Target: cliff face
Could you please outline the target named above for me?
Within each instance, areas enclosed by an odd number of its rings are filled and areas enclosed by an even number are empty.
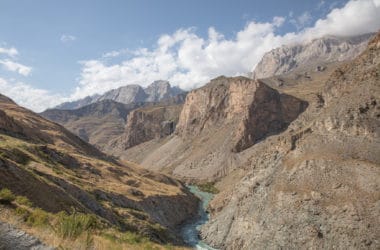
[[[234,168],[240,159],[235,157],[236,153],[249,147],[268,136],[283,131],[291,121],[297,117],[306,107],[306,103],[294,97],[283,95],[261,82],[242,77],[227,78],[219,77],[200,89],[194,90],[187,95],[174,135],[159,145],[153,146],[151,141],[128,150],[121,155],[127,159],[141,161],[143,166],[157,170],[163,170],[183,178],[211,180],[224,176]]]
[[[328,36],[313,40],[309,42],[302,44],[283,46],[266,53],[253,71],[252,76],[255,79],[259,79],[287,73],[299,68],[308,68],[312,67],[317,70],[324,70],[325,64],[333,62],[349,60],[354,58],[362,52],[366,47],[368,40],[374,34],[368,34],[352,37],[340,37]]]
[[[157,106],[141,108],[132,111],[128,117],[124,133],[120,139],[119,143],[121,144],[122,148],[126,149],[144,142],[157,138],[157,139],[165,137],[171,135],[174,131],[178,122],[179,115],[182,109],[182,105],[172,105],[170,106]]]
[[[380,33],[369,44],[365,52],[353,61],[340,67],[332,73],[327,81],[315,94],[318,98],[310,102],[308,109],[297,118],[284,133],[269,138],[244,151],[249,156],[240,166],[245,172],[244,177],[215,197],[210,206],[211,220],[202,230],[202,236],[212,245],[223,249],[302,248],[325,248],[334,247],[344,249],[351,248],[378,249],[380,245],[378,236],[380,211],[379,207],[380,189],[380,73]],[[298,94],[304,85],[293,86],[289,91],[299,88]]]
[[[205,87],[195,90],[188,94],[187,98],[182,111],[177,128],[176,134],[185,139],[209,133],[222,127],[231,127],[232,137],[232,150],[238,152],[251,146],[256,142],[271,134],[277,133],[281,131],[305,109],[306,103],[289,96],[279,94],[278,92],[259,81],[252,81],[244,77],[232,78],[219,77],[213,80]]]

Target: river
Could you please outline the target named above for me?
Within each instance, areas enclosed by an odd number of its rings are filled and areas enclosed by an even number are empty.
[[[209,246],[205,243],[200,240],[199,235],[199,231],[201,226],[206,223],[209,219],[209,215],[206,211],[207,207],[209,203],[213,197],[213,194],[201,191],[197,186],[190,185],[188,187],[191,192],[201,199],[201,203],[199,209],[199,215],[197,219],[193,222],[188,224],[183,227],[182,232],[183,237],[186,243],[191,246],[198,250],[217,250]]]

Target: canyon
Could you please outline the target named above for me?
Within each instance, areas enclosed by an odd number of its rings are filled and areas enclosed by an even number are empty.
[[[72,207],[83,213],[93,214],[106,223],[122,230],[131,228],[158,244],[170,243],[177,247],[195,246],[197,240],[182,239],[182,230],[196,220],[202,244],[217,249],[293,249],[306,248],[379,249],[380,212],[380,33],[349,37],[327,36],[304,43],[284,46],[266,53],[249,77],[239,76],[232,77],[218,76],[203,86],[187,93],[163,81],[157,81],[144,89],[137,85],[130,85],[71,103],[65,103],[38,115],[17,105],[7,97],[0,95],[0,166],[1,188],[7,188],[17,195],[24,195],[40,208],[53,213],[63,210],[69,212]],[[196,185],[215,191],[210,202],[206,193],[206,206],[199,211],[200,200],[190,192],[203,194]],[[43,242],[51,243],[48,238],[42,238]]]

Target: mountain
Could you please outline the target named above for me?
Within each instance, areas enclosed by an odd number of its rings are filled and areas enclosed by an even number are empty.
[[[216,185],[224,190],[213,199],[209,208],[212,220],[202,229],[202,235],[209,244],[222,249],[305,248],[376,249],[380,247],[378,234],[380,227],[378,221],[380,214],[379,204],[380,178],[380,33],[378,33],[363,53],[351,62],[338,66],[318,88],[310,88],[303,81],[282,87],[281,91],[307,99],[310,106],[288,128],[285,132],[268,138],[243,152],[249,156],[240,166],[244,171],[239,180],[232,185],[227,185],[227,178]]]
[[[284,74],[298,68],[303,69],[313,68],[322,72],[329,63],[343,61],[353,59],[365,49],[368,41],[373,34],[366,34],[364,35],[349,37],[345,37],[327,36],[320,38],[301,44],[283,46],[272,50],[266,53],[253,71],[252,76],[253,79],[258,79]]]
[[[148,87],[144,89],[145,92],[148,96],[145,102],[156,102],[176,96],[184,92],[184,91],[177,87],[171,87],[170,83],[167,81],[158,80],[149,85]]]
[[[7,97],[0,94],[0,217],[3,222],[7,222],[40,238],[45,243],[54,247],[62,247],[76,249],[92,248],[102,246],[107,250],[111,246],[129,249],[133,241],[149,244],[149,240],[160,243],[182,244],[179,234],[179,227],[183,222],[196,215],[198,208],[198,201],[183,184],[164,175],[150,172],[131,163],[118,161],[106,155],[59,125],[49,121],[30,111],[19,106]],[[92,113],[94,108],[99,117],[104,113],[109,114],[103,101],[103,108],[89,106],[79,111],[83,113]],[[128,111],[118,104],[114,103],[115,109],[122,113]],[[110,235],[115,240],[109,243]]]
[[[187,96],[174,134],[164,138],[151,140],[128,149],[121,153],[121,158],[133,160],[146,168],[172,174],[189,182],[202,183],[219,190],[208,208],[210,219],[201,229],[201,237],[208,244],[218,249],[229,249],[324,248],[333,247],[345,249],[350,248],[376,249],[380,247],[378,236],[380,230],[378,220],[380,213],[378,206],[380,187],[380,74],[380,32],[368,45],[360,55],[351,61],[351,56],[342,55],[340,61],[327,58],[317,63],[327,66],[320,71],[311,66],[294,68],[282,75],[271,75],[264,79],[252,80],[242,77],[227,78],[223,77],[216,78],[203,87],[190,92]]]
[[[40,115],[63,126],[86,141],[94,145],[98,148],[109,153],[116,154],[121,150],[158,137],[162,137],[168,135],[173,132],[185,99],[186,93],[184,93],[171,97],[162,96],[162,101],[149,103],[134,103],[124,104],[107,99],[99,101],[77,109],[70,110],[50,109],[40,113]],[[172,130],[169,129],[172,125]]]
[[[77,109],[70,110],[50,109],[43,112],[40,115],[50,120],[60,124],[84,140],[96,146],[103,151],[111,139],[119,137],[122,133],[123,134],[128,114],[133,110],[143,105],[143,103],[135,103],[125,104],[113,101],[114,100],[102,100]]]
[[[164,138],[172,134],[176,127],[183,104],[171,105],[158,105],[144,107],[133,110],[128,117],[124,133],[111,145],[110,151],[114,153],[115,148],[119,147],[121,151],[139,144],[150,140]]]
[[[79,100],[71,102],[66,102],[55,107],[54,109],[60,109],[64,110],[71,109],[77,109],[90,104],[100,101],[107,100],[111,100],[125,104],[145,102],[157,102],[177,95],[184,92],[184,91],[177,87],[172,87],[168,81],[159,80],[150,84],[148,87],[144,88],[138,85],[128,85],[115,89],[111,90],[107,92],[102,95],[97,95],[89,96]]]
[[[294,97],[282,94],[259,81],[255,81],[244,77],[218,77],[203,87],[190,92],[187,96],[176,127],[175,134],[168,138],[146,142],[125,151],[119,155],[123,158],[133,160],[148,168],[167,172],[186,179],[205,180],[214,180],[226,175],[233,168],[238,160],[232,156],[238,153],[271,135],[281,132],[306,108],[306,103]]]
[[[92,103],[100,97],[100,95],[95,95],[91,96],[88,96],[82,99],[75,101],[69,102],[65,102],[61,104],[56,106],[54,109],[59,109],[66,110],[75,109],[88,105]]]

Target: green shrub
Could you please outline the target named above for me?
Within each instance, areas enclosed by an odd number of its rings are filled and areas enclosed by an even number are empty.
[[[97,225],[97,221],[95,216],[93,215],[74,212],[73,214],[69,215],[68,216],[65,212],[62,212],[58,213],[57,231],[63,238],[75,238],[82,234],[85,231],[91,230],[95,229]]]
[[[8,202],[9,203],[15,200],[16,197],[15,196],[9,189],[5,188],[4,188],[0,190],[0,201],[4,202]]]
[[[24,221],[25,220],[27,219],[29,215],[29,211],[26,209],[21,207],[17,207],[15,211],[16,211],[16,214],[22,217],[23,217]]]
[[[149,242],[149,240],[145,237],[135,233],[131,232],[126,232],[122,234],[120,238],[121,241],[130,244],[137,244]]]
[[[219,191],[214,185],[214,183],[210,182],[202,184],[200,184],[198,186],[199,190],[201,190],[201,191],[210,193],[215,194],[219,193]]]
[[[29,224],[31,226],[41,226],[48,225],[49,221],[49,214],[41,209],[39,208],[35,208],[30,214],[27,219],[27,224]]]
[[[16,203],[20,205],[24,205],[30,207],[33,205],[32,203],[27,197],[23,196],[17,196],[15,199]]]
[[[11,159],[18,163],[22,165],[27,165],[30,161],[30,157],[22,151],[18,149],[15,148],[11,150],[12,155]]]

